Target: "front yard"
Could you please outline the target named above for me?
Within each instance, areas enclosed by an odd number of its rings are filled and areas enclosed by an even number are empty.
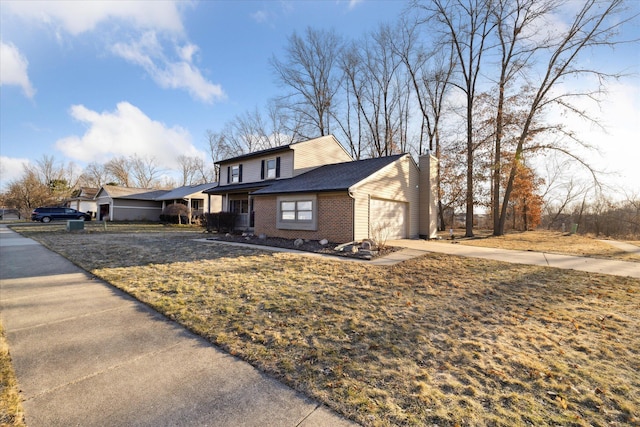
[[[279,253],[192,240],[203,236],[193,231],[131,233],[113,230],[73,234],[54,227],[33,226],[14,229],[47,245],[95,275],[115,285],[231,353],[363,425],[585,425],[640,425],[640,280],[433,254],[389,267]]]

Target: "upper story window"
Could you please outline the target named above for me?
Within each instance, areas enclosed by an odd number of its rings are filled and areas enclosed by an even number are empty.
[[[262,160],[261,165],[261,179],[275,179],[280,177],[280,157]]]
[[[276,160],[274,159],[270,159],[266,161],[266,178],[268,179],[272,179],[276,177]]]
[[[227,169],[227,183],[241,183],[242,181],[242,164],[238,165],[229,166]]]

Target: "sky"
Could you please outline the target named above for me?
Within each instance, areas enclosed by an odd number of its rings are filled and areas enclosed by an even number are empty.
[[[390,0],[260,1],[12,1],[0,0],[0,190],[22,174],[24,163],[34,163],[45,155],[65,163],[72,162],[80,168],[91,162],[105,162],[116,156],[153,157],[162,168],[175,167],[178,155],[205,156],[207,130],[218,131],[234,117],[256,108],[262,109],[268,100],[281,92],[268,61],[274,56],[281,58],[289,36],[295,31],[301,34],[308,27],[334,30],[348,38],[359,38],[382,23],[394,23],[405,8],[407,2]],[[604,178],[610,184],[640,194],[640,50],[636,44],[586,59],[620,69],[633,75],[609,84],[607,100],[600,106],[588,105],[602,119],[606,132],[577,121],[570,124],[601,150],[590,158],[597,167],[615,173]],[[622,37],[640,39],[640,30],[637,20]],[[640,12],[640,0],[629,0],[634,13]]]

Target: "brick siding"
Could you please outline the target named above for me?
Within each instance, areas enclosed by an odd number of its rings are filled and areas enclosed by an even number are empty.
[[[319,193],[317,197],[318,231],[292,230],[285,230],[276,228],[277,202],[276,196],[259,196],[254,198],[254,208],[255,214],[254,231],[256,235],[264,234],[270,237],[277,237],[293,239],[299,238],[313,240],[327,239],[332,242],[339,243],[347,242],[353,240],[353,200],[347,193],[339,193],[325,194]]]

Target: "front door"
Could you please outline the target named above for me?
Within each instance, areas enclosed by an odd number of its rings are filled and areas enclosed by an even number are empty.
[[[236,218],[235,228],[240,229],[245,229],[249,227],[249,201],[247,195],[243,198],[231,199],[229,202],[229,210],[237,215]]]

